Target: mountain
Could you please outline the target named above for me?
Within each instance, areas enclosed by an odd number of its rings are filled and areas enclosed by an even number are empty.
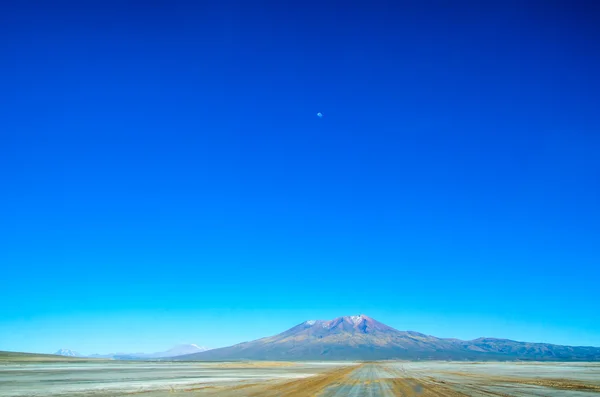
[[[93,358],[112,359],[113,359],[116,354],[110,353],[108,354],[92,354],[86,357]]]
[[[195,344],[181,344],[183,345],[178,345],[166,351],[145,355],[145,358],[166,358],[197,353],[207,351],[208,349],[204,347],[201,347]]]
[[[181,344],[163,352],[149,353],[112,353],[103,355],[99,354],[95,354],[88,356],[95,358],[109,358],[119,360],[138,360],[153,359],[166,358],[203,352],[209,350],[205,347],[202,347],[195,344]]]
[[[76,352],[69,349],[66,349],[62,348],[64,349],[59,349],[58,351],[53,354],[56,355],[57,355],[69,357],[85,357],[77,352]]]
[[[218,349],[176,357],[177,360],[359,360],[408,359],[481,360],[535,360],[600,361],[600,348],[592,347],[575,347],[536,343],[519,342],[505,339],[481,338],[470,341],[434,337],[411,331],[399,331],[364,315],[340,317],[330,320],[309,320],[277,335]]]

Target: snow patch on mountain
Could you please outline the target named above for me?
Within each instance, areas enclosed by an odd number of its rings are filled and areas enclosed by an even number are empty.
[[[356,316],[350,316],[351,321],[355,324],[357,324],[363,319],[362,315],[358,315]]]
[[[56,352],[53,354],[58,355],[70,357],[83,357],[82,355],[75,351],[69,350],[71,349],[67,349],[61,348],[63,349],[60,349]]]

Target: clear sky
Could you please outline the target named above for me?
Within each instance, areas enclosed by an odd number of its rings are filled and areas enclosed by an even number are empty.
[[[599,2],[572,1],[392,2],[138,1],[23,1],[2,5],[0,33],[0,350],[51,352],[64,347],[88,353],[159,351],[184,342],[216,347],[277,333],[305,320],[363,313],[401,330],[408,329],[443,337],[473,338],[485,336],[580,345],[600,345],[600,50]]]

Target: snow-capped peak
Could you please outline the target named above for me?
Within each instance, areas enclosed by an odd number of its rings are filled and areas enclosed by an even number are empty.
[[[78,352],[67,349],[61,348],[63,349],[60,349],[56,352],[53,354],[58,355],[70,357],[81,357],[81,353],[80,355]]]
[[[355,324],[358,324],[363,318],[363,316],[361,315],[358,315],[354,316],[350,316],[351,321]]]
[[[316,322],[316,320],[309,320],[305,322],[307,323],[306,324],[310,326],[314,325]]]

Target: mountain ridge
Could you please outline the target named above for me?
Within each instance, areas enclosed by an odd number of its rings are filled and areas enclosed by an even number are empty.
[[[372,360],[395,359],[426,360],[493,360],[497,361],[510,360],[563,361],[600,361],[600,348],[588,346],[567,346],[542,343],[519,342],[506,339],[483,337],[466,341],[453,338],[441,338],[412,331],[400,331],[362,314],[357,316],[344,316],[329,320],[311,320],[305,321],[279,334],[209,351],[175,357],[174,360],[204,360],[208,361],[223,360]]]
[[[123,352],[104,354],[92,354],[86,357],[97,358],[103,358],[119,360],[135,360],[158,359],[167,358],[190,354],[201,352],[209,350],[208,348],[196,345],[197,344],[179,344],[165,351],[150,353],[121,353]]]

